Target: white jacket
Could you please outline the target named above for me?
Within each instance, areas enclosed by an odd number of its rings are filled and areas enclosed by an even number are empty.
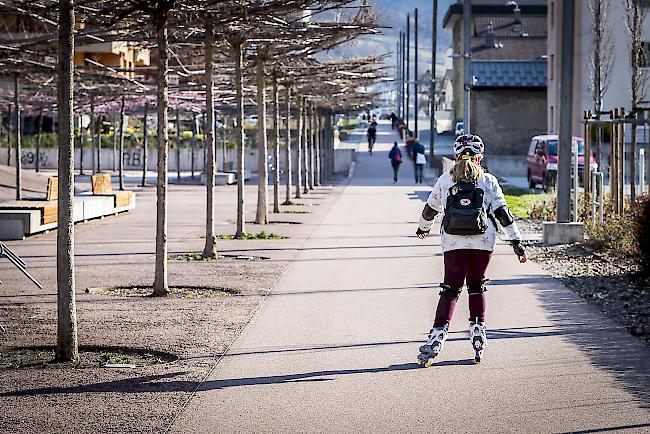
[[[497,230],[491,217],[488,221],[488,228],[484,234],[467,236],[446,234],[441,226],[441,244],[443,252],[461,249],[471,249],[493,251],[496,243]],[[485,173],[478,180],[477,184],[484,192],[483,200],[486,211],[490,214],[502,206],[507,205],[501,188],[493,175]],[[451,174],[446,172],[438,178],[427,201],[430,207],[442,214],[445,208],[450,188],[454,185]],[[508,240],[521,240],[521,235],[515,221],[503,229]],[[433,223],[420,216],[419,225],[420,229],[424,231],[430,230]]]

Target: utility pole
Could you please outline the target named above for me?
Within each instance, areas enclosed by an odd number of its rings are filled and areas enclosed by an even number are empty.
[[[406,103],[405,107],[406,111],[405,115],[405,119],[407,130],[409,130],[409,123],[410,101],[410,14],[407,14],[406,35]]]
[[[432,34],[432,57],[431,72],[430,95],[430,151],[429,166],[433,168],[434,164],[435,139],[436,127],[435,111],[436,107],[435,99],[436,79],[436,64],[437,42],[437,18],[438,0],[433,0]]]
[[[414,50],[414,123],[414,127],[415,137],[418,137],[418,8],[415,8],[414,19],[414,41],[415,45]]]
[[[465,133],[470,133],[471,129],[470,120],[470,89],[472,84],[471,75],[471,22],[472,18],[471,13],[471,0],[464,0],[463,7],[463,37],[464,53],[463,57],[464,77],[464,94],[465,98],[464,107],[464,125]]]
[[[574,0],[565,0],[562,4],[562,18],[561,45],[562,49],[561,58],[561,81],[562,85],[560,89],[560,124],[558,154],[557,201],[557,223],[566,223],[570,222],[571,170],[571,163],[572,155],[571,151],[572,139],[573,81],[575,4]]]
[[[402,110],[402,118],[403,120],[406,116],[405,104],[406,100],[406,95],[404,87],[405,83],[403,78],[406,77],[406,54],[405,50],[406,46],[406,36],[404,32],[400,32],[400,44],[402,48],[400,51],[401,56],[401,61],[402,65],[400,69],[401,91],[400,93],[401,97],[400,101],[402,105],[401,112]]]
[[[401,30],[399,34],[399,39],[396,43],[396,81],[395,79],[396,87],[395,101],[396,107],[396,112],[397,116],[401,116],[401,104],[400,99],[401,91],[400,93],[401,79],[401,73],[400,68],[401,60],[400,55],[401,57],[400,49],[401,51]]]

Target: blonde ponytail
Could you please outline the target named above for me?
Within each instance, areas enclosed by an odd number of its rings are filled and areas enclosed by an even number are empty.
[[[480,164],[480,156],[472,156],[464,155],[455,164],[451,172],[452,178],[454,183],[463,182],[477,182],[484,172]]]

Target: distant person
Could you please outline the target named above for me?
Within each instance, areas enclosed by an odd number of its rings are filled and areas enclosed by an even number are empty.
[[[367,130],[367,138],[368,142],[369,154],[372,155],[373,146],[374,146],[376,139],[377,127],[377,123],[373,121],[370,125]]]
[[[393,112],[390,113],[389,118],[391,122],[391,127],[393,131],[396,127],[397,121],[397,117],[395,113]]]
[[[394,179],[394,183],[398,183],[398,173],[400,166],[402,162],[402,156],[401,151],[398,146],[398,143],[395,141],[393,146],[390,151],[388,156],[390,160],[393,171]]]
[[[416,235],[423,240],[429,233],[437,214],[443,213],[440,241],[444,259],[444,278],[433,325],[427,343],[419,348],[418,363],[427,368],[441,351],[447,338],[449,325],[464,285],[467,285],[469,296],[469,334],[477,363],[481,361],[487,342],[485,319],[486,303],[485,273],[495,246],[498,229],[496,221],[500,224],[520,263],[527,262],[526,253],[520,242],[521,234],[508,208],[501,188],[494,175],[486,174],[480,164],[484,154],[484,144],[479,136],[468,134],[457,137],[454,146],[456,163],[452,170],[441,175],[436,182],[422,212]]]
[[[414,162],[415,174],[415,183],[423,183],[423,178],[424,168],[427,162],[425,154],[425,149],[423,145],[417,141],[412,145],[412,157]]]

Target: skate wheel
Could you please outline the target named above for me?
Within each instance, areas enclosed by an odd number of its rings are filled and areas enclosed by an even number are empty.
[[[421,368],[422,367],[427,368],[431,366],[434,362],[434,357],[430,357],[419,355],[417,361]]]

